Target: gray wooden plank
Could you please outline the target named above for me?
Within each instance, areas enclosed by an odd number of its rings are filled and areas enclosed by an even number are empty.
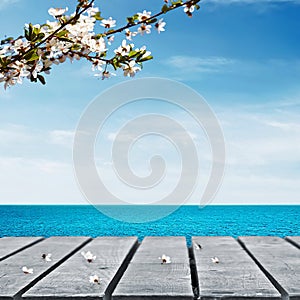
[[[18,297],[48,272],[52,270],[81,246],[91,239],[90,238],[84,237],[51,237],[40,242],[0,262],[0,299],[14,299],[14,297]],[[33,268],[33,274],[24,274],[22,270],[23,265],[29,268]],[[52,253],[52,261],[46,262],[42,257],[43,254],[47,254]]]
[[[202,299],[281,299],[281,295],[271,283],[255,263],[234,238],[230,237],[192,237],[193,251],[197,270],[199,285],[199,294]],[[219,263],[214,263],[211,259],[216,256],[219,260]],[[200,250],[198,245],[201,245]]]
[[[261,267],[285,297],[287,296],[291,299],[300,299],[300,250],[295,247],[283,239],[276,237],[267,236],[267,237],[255,237],[240,237],[239,240]]]
[[[10,256],[34,244],[43,239],[42,237],[4,237],[0,238],[0,261],[5,259]]]
[[[127,299],[137,300],[140,299],[162,299],[166,300],[173,299],[179,299],[184,300],[189,299],[193,299],[194,295],[192,289],[190,268],[187,245],[184,237],[146,237],[137,251],[112,295],[112,299],[116,300]],[[163,254],[171,257],[171,264],[161,264],[160,258]]]
[[[294,245],[298,248],[300,249],[300,236],[287,236],[286,239],[288,241]]]
[[[112,292],[135,250],[138,243],[137,237],[100,237],[95,239],[87,245],[79,252],[74,255],[51,273],[40,281],[22,296],[25,300],[69,299],[107,299]],[[86,252],[89,251],[97,258],[89,264],[81,254],[82,251]],[[100,284],[90,283],[89,277],[96,275],[101,279]]]

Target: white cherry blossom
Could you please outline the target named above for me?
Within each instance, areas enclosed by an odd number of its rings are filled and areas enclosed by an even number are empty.
[[[211,260],[212,262],[218,264],[220,262],[218,257],[212,257]]]
[[[162,257],[159,257],[160,261],[161,259],[161,264],[170,264],[171,262],[171,258],[168,256],[164,254],[163,253]]]
[[[138,19],[140,22],[144,22],[151,17],[151,13],[149,10],[148,13],[145,9],[142,13],[137,13],[138,17]]]
[[[160,19],[155,25],[155,27],[158,32],[159,33],[165,31],[165,28],[164,28],[166,24],[166,22],[163,22],[163,19]]]
[[[142,36],[144,33],[149,34],[151,33],[151,27],[152,27],[151,25],[141,24],[141,25],[138,29],[138,31]]]
[[[43,70],[43,66],[39,61],[39,63],[35,65],[34,69],[31,71],[31,76],[32,74],[33,78],[37,78],[38,73],[41,72],[42,68]]]
[[[30,43],[26,40],[24,40],[20,38],[21,39],[17,39],[14,43],[13,46],[14,50],[18,50],[22,49],[26,50],[30,45]]]
[[[56,18],[62,16],[67,10],[68,12],[68,7],[64,8],[50,8],[48,11],[49,15],[50,15]]]
[[[51,258],[52,254],[50,253],[48,254],[42,254],[42,259],[46,261],[46,262],[50,262],[53,260]]]
[[[92,261],[96,259],[96,255],[95,257],[90,251],[86,252],[83,252],[82,250],[81,254],[87,261],[87,262],[91,263]]]
[[[129,63],[122,67],[124,72],[124,76],[133,77],[134,77],[137,72],[141,70],[142,69],[138,66],[136,66],[136,62],[133,60],[129,62]]]
[[[116,21],[112,19],[112,17],[107,18],[109,19],[104,19],[102,20],[100,25],[106,28],[111,28],[116,26]]]
[[[127,40],[132,41],[132,38],[136,36],[137,34],[137,32],[132,32],[128,29],[125,29],[125,36]]]
[[[99,8],[97,7],[91,7],[87,9],[87,13],[89,17],[93,17],[94,16],[99,12]]]
[[[142,59],[151,55],[151,52],[147,50],[146,50],[146,46],[142,46],[140,49],[138,48],[134,50],[138,52],[146,51],[143,55],[141,58],[142,58]]]
[[[96,284],[100,284],[101,279],[96,275],[92,275],[94,276],[90,276],[89,281],[91,283]]]
[[[127,44],[126,40],[123,40],[121,46],[120,46],[116,49],[114,51],[116,55],[123,56],[127,55],[130,51],[134,45],[132,44]]]
[[[21,268],[23,269],[22,270],[24,274],[33,274],[33,269],[32,268],[28,268],[25,266]]]

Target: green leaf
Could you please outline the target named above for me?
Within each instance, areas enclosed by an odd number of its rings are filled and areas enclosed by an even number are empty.
[[[138,16],[136,13],[135,15],[128,17],[127,18],[127,22],[130,24],[134,24],[137,19],[138,21]]]
[[[141,62],[137,62],[137,63],[141,68],[142,70],[143,68],[143,64]]]
[[[38,39],[43,39],[45,36],[45,34],[43,33],[39,33],[38,35]]]
[[[29,28],[25,28],[25,38],[29,41],[33,41],[36,37],[37,36],[34,32],[34,28],[31,23],[30,23],[28,27]]]
[[[105,51],[106,52],[101,52],[101,53],[99,57],[103,58],[107,56],[107,52]]]
[[[161,10],[163,13],[167,13],[170,9],[168,5],[166,4],[164,4]]]
[[[97,34],[92,37],[97,40],[101,38],[101,37],[105,37],[107,35],[105,34],[99,33],[101,34]]]
[[[39,59],[39,57],[36,52],[38,50],[34,49],[33,49],[24,56],[24,59],[30,62],[30,61],[34,61],[38,59]]]
[[[179,0],[177,1],[171,1],[171,4],[174,6],[179,6],[183,4],[183,1]]]
[[[97,12],[94,16],[95,19],[100,21],[104,19],[101,17],[101,12]]]
[[[70,39],[63,37],[59,38],[60,41],[63,41],[72,43],[74,42]]]
[[[1,40],[1,45],[6,44],[12,41],[14,39],[11,37],[9,37],[3,40]]]
[[[33,32],[36,36],[37,35],[40,33],[40,28],[34,27],[33,28]]]
[[[34,78],[31,74],[30,79],[30,81],[33,82],[37,82],[37,78]]]
[[[134,23],[133,18],[131,17],[127,17],[127,22],[131,24]]]
[[[134,19],[131,17],[127,17],[127,23],[132,24],[134,24]]]
[[[153,18],[155,19],[147,20],[147,22],[145,23],[150,24],[157,22],[157,18]]]
[[[137,56],[139,53],[139,52],[132,50],[134,51],[130,51],[128,55],[130,58]]]
[[[57,32],[55,36],[58,37],[62,37],[67,35],[68,31],[66,30],[61,30],[63,31],[59,31],[58,34]]]
[[[113,66],[114,70],[117,70],[120,66],[120,62],[119,61],[116,57],[114,58],[113,59],[111,65]]]
[[[30,39],[29,32],[27,28],[24,29],[25,38],[29,41]]]
[[[71,51],[72,50],[76,51],[81,49],[81,45],[77,44],[75,44],[71,47]]]
[[[39,33],[36,37],[35,35],[35,39],[34,37],[31,42],[36,42],[34,43],[39,42],[45,37],[45,34],[43,33]]]
[[[5,66],[4,58],[3,60],[1,56],[0,57],[0,64],[1,66]]]
[[[144,57],[137,62],[143,62],[153,59],[153,56],[149,55],[149,56]]]
[[[45,79],[42,75],[38,74],[37,77],[42,84],[45,85],[46,83]]]

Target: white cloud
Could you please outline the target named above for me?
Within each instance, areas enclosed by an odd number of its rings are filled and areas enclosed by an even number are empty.
[[[283,106],[279,102],[278,105],[273,104],[273,110],[267,109],[263,110],[259,107],[255,109],[243,108],[236,109],[233,111],[224,110],[220,115],[221,122],[222,122],[228,149],[228,164],[237,167],[241,170],[249,171],[250,168],[256,172],[268,172],[272,169],[277,169],[279,177],[281,165],[294,164],[299,164],[300,160],[300,120],[298,116],[298,112],[293,112],[293,108],[285,108],[285,112],[289,112],[287,116],[281,112],[277,112],[277,108]],[[264,166],[263,170],[260,169]]]
[[[1,0],[0,3],[0,10],[2,10],[9,6],[10,6],[15,3],[19,2],[21,0]]]
[[[7,149],[10,147],[14,147],[17,145],[22,145],[28,148],[32,145],[50,144],[54,146],[61,146],[71,148],[73,144],[74,131],[70,130],[63,130],[57,129],[48,131],[46,130],[33,129],[20,124],[16,124],[8,123],[10,124],[5,124],[0,127],[0,145],[2,149]]]
[[[64,146],[71,148],[73,144],[74,135],[75,135],[74,131],[62,130],[54,130],[49,132],[50,139],[49,141],[54,144]]]
[[[190,72],[194,73],[195,72],[218,72],[222,71],[226,67],[235,63],[235,61],[234,60],[223,57],[209,57],[205,58],[189,56],[184,56],[179,55],[175,56],[172,56],[168,59],[166,63],[169,65],[182,71]]]
[[[32,142],[34,138],[34,134],[26,127],[22,125],[16,124],[7,124],[1,128],[0,129],[0,146],[4,146],[11,143],[25,143]]]
[[[61,161],[40,159],[31,159],[20,157],[0,157],[0,180],[1,184],[0,193],[0,199],[1,203],[12,204],[23,204],[27,203],[36,204],[46,204],[53,203],[62,204],[85,203],[76,184],[73,174],[73,169],[72,165]]]
[[[299,178],[284,178],[276,176],[268,176],[260,174],[256,174],[245,176],[234,175],[234,174],[228,172],[224,178],[223,184],[213,204],[292,204],[296,205],[300,204],[299,197],[299,190],[300,182]]]
[[[267,58],[259,60],[243,59],[235,59],[221,56],[213,57],[190,56],[180,55],[173,55],[164,62],[167,68],[171,68],[165,72],[167,72],[168,76],[172,76],[178,80],[182,75],[182,80],[186,81],[187,79],[195,81],[194,80],[205,78],[211,73],[215,76],[221,76],[225,74],[231,80],[236,81],[236,78],[252,78],[259,83],[260,80],[264,80],[267,78],[271,79],[272,78],[278,79],[276,74],[286,74],[287,70],[298,75],[300,71],[300,59],[271,59]],[[198,76],[194,76],[196,72]]]
[[[283,122],[275,121],[265,121],[266,125],[276,128],[278,128],[284,131],[292,132],[296,132],[300,134],[300,123]]]
[[[276,102],[230,107],[222,106],[218,108],[217,114],[223,127],[226,142],[227,166],[223,185],[214,203],[299,203],[300,184],[298,179],[300,174],[300,143],[299,97]],[[66,199],[74,202],[81,201],[80,193],[75,183],[72,165],[72,156],[68,148],[72,145],[73,132],[69,130],[62,130],[58,129],[50,131],[34,130],[17,124],[8,124],[0,129],[0,138],[2,159],[0,155],[0,200],[15,203],[38,202],[41,197],[48,203],[58,202]],[[140,176],[146,176],[149,172],[149,159],[156,154],[162,155],[165,159],[170,181],[155,193],[149,194],[148,200],[154,199],[160,193],[169,191],[179,175],[175,168],[181,164],[176,151],[168,150],[174,146],[154,137],[142,139],[135,146],[129,156],[129,163],[135,173]],[[200,152],[200,190],[198,189],[191,200],[196,204],[199,199],[210,170],[211,162],[211,153],[206,139],[202,136],[198,124],[192,125],[192,120],[180,111],[171,110],[171,117],[185,124]],[[116,189],[113,179],[110,147],[114,140],[118,126],[123,122],[116,117],[116,121],[106,128],[99,139],[100,144],[96,149],[96,157],[97,165],[103,172],[104,180],[110,184]],[[177,135],[177,139],[184,142],[185,136]],[[120,154],[123,158],[128,159],[128,153]],[[118,193],[127,194],[123,189],[118,189]],[[132,139],[131,135],[125,135],[124,139]],[[139,202],[140,193],[134,196]],[[59,156],[62,151],[66,152],[64,157]],[[174,133],[174,128],[169,128],[170,133]],[[14,148],[19,149],[15,154]],[[48,157],[42,157],[46,153]]]

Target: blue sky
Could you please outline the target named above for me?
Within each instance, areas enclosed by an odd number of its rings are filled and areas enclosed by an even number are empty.
[[[276,0],[203,0],[200,11],[188,19],[180,9],[163,17],[167,23],[166,32],[159,34],[155,33],[136,39],[136,46],[147,45],[155,59],[145,64],[143,71],[138,74],[137,78],[152,76],[174,79],[189,85],[203,96],[215,112],[223,128],[226,143],[227,161],[223,185],[212,204],[265,204],[300,204],[300,31],[300,1]],[[47,78],[47,86],[26,83],[6,90],[0,88],[0,203],[34,203],[38,204],[51,203],[86,203],[77,186],[72,167],[72,141],[78,121],[85,108],[95,96],[117,83],[129,80],[121,75],[105,81],[95,79],[89,65],[83,61],[55,67]],[[2,0],[0,4],[1,37],[21,34],[24,23],[39,23],[51,18],[46,14],[49,7],[71,7],[72,1]],[[144,9],[156,12],[162,4],[160,0],[124,1],[118,0],[96,1],[105,17],[112,16],[117,20],[123,20],[127,16]],[[199,185],[191,199],[190,203],[198,203],[205,184],[205,178],[209,173],[209,148],[202,133],[187,116],[175,110],[173,114],[184,123],[194,137],[202,166]],[[113,175],[109,169],[109,146],[115,134],[123,114],[116,114],[104,129],[98,140],[96,154],[107,182],[111,184]],[[145,175],[147,167],[142,161],[148,154],[149,145],[159,143],[168,158],[170,170],[179,164],[173,149],[169,151],[162,141],[145,140],[144,150],[133,155],[132,165],[138,174]],[[124,114],[133,114],[166,111],[163,105],[154,102],[150,105],[128,107]],[[172,184],[177,172],[170,172]],[[157,194],[153,193],[149,196],[155,198]]]

